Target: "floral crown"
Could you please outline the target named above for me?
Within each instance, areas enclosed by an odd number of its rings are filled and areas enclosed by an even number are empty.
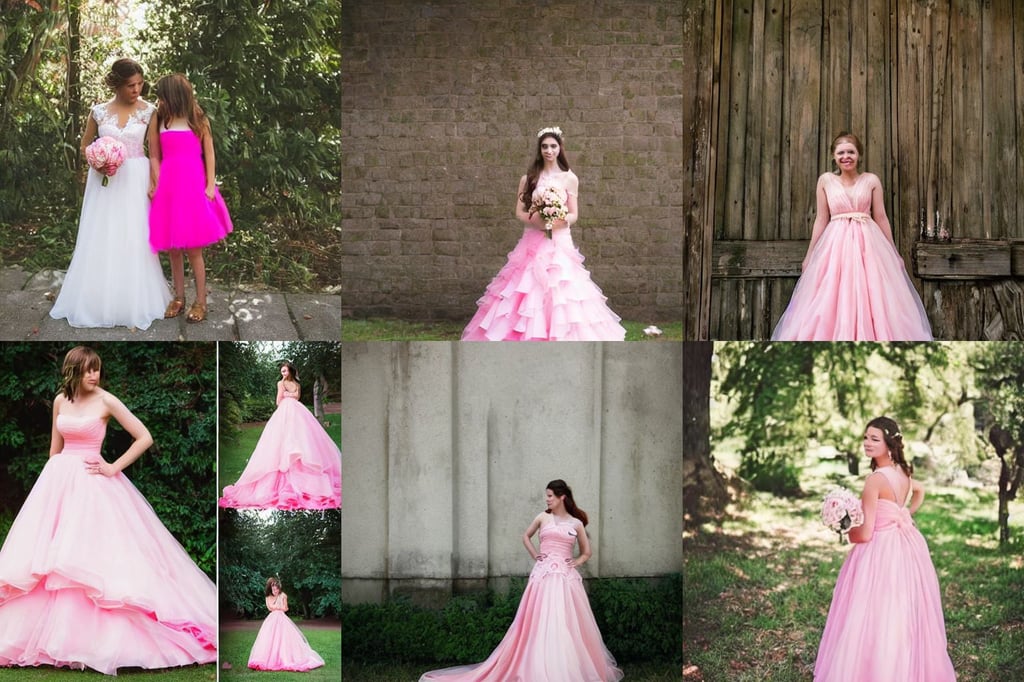
[[[892,432],[888,429],[882,428],[884,434],[892,438],[901,438],[902,436],[901,432],[898,429]]]
[[[540,138],[547,134],[553,134],[560,139],[564,136],[560,127],[554,126],[556,127],[545,127],[538,131],[537,137]]]

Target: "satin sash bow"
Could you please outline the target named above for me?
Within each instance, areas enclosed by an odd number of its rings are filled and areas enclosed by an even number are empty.
[[[871,218],[869,214],[862,212],[849,212],[831,216],[831,220],[848,219],[863,223],[868,222]]]

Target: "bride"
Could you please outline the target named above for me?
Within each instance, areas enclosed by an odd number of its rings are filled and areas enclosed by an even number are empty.
[[[93,105],[80,143],[84,159],[88,145],[100,137],[110,137],[123,143],[126,149],[126,159],[120,167],[89,168],[75,248],[60,292],[49,315],[55,319],[66,318],[71,327],[107,327],[120,326],[148,328],[154,319],[162,318],[171,296],[157,255],[150,250],[148,242],[148,207],[149,163],[143,148],[147,127],[156,107],[140,98],[144,80],[141,66],[131,59],[123,58],[115,61],[104,82],[115,93],[111,100]]]

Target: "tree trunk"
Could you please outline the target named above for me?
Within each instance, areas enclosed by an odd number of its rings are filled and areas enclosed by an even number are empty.
[[[998,486],[998,507],[999,541],[1000,546],[1005,546],[1010,540],[1009,523],[1009,501],[1014,499],[1024,476],[1024,444],[1014,444],[1012,433],[997,426],[991,428],[989,432],[989,441],[993,446],[1000,461],[1000,472]],[[1012,454],[1012,459],[1008,461],[1007,454]]]
[[[322,376],[318,376],[314,381],[313,390],[313,413],[322,423],[324,419],[324,413],[322,401],[322,397],[326,389],[326,382]]]
[[[66,0],[68,25],[67,30],[68,52],[66,81],[67,97],[67,123],[64,148],[67,166],[78,178],[81,162],[80,155],[81,125],[83,110],[81,91],[81,42],[80,29],[81,19],[80,0]],[[78,188],[74,186],[74,197],[78,197]]]
[[[709,436],[710,420],[710,386],[713,346],[711,342],[686,343],[683,360],[684,419],[683,438],[683,481],[684,523],[720,515],[729,501],[729,495],[725,478],[715,467],[711,453]]]

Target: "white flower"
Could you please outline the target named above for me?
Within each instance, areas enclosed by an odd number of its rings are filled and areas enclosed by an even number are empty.
[[[663,334],[663,331],[655,325],[651,325],[643,329],[643,333],[648,337],[655,336],[659,336]]]

